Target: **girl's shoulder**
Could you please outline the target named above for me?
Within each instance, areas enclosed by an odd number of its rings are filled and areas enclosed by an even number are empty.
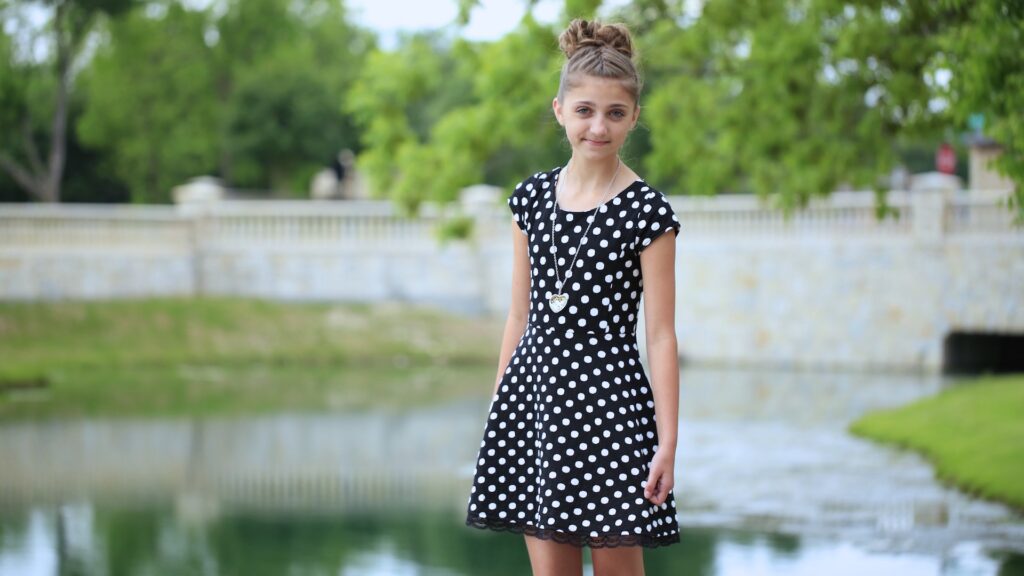
[[[555,176],[560,168],[556,168],[548,171],[537,172],[518,183],[508,198],[507,203],[513,214],[515,220],[523,231],[529,233],[533,220],[538,217],[536,213],[539,205],[539,201],[555,183]]]
[[[637,208],[652,204],[656,205],[669,204],[669,196],[639,176],[619,195],[626,199],[630,200],[629,207]]]
[[[542,186],[544,182],[549,182],[548,186],[552,185],[557,175],[562,168],[562,166],[558,166],[549,170],[536,172],[522,180],[516,187],[517,189],[531,184],[535,186]]]
[[[539,196],[548,189],[554,186],[557,173],[561,170],[561,167],[556,167],[550,170],[537,172],[529,176],[517,183],[512,193],[512,197],[519,198],[521,203],[532,203],[528,201]]]
[[[642,178],[638,178],[635,183],[637,190],[644,200],[668,201],[668,195]]]

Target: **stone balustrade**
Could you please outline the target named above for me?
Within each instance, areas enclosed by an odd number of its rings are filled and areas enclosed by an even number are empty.
[[[941,191],[889,192],[887,217],[878,220],[873,192],[838,192],[816,200],[788,217],[753,196],[671,197],[683,228],[677,246],[677,325],[683,357],[695,361],[937,370],[942,364],[944,338],[954,330],[1024,333],[1024,227],[1014,225],[1006,191]],[[511,216],[502,200],[465,211],[475,220],[474,235],[466,241],[439,242],[436,230],[448,210],[428,205],[416,218],[403,217],[386,201],[234,201],[163,206],[53,205],[0,205],[0,300],[34,300],[213,295],[312,301],[402,301],[440,306],[457,312],[501,314],[507,309],[511,276]]]

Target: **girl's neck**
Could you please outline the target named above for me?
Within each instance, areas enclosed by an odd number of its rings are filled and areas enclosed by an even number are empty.
[[[594,160],[584,160],[574,155],[563,170],[566,176],[565,183],[570,196],[577,197],[581,194],[585,197],[598,197],[602,195],[609,184],[609,180],[616,174],[620,161],[616,155],[608,159]],[[619,175],[625,170],[618,169]]]

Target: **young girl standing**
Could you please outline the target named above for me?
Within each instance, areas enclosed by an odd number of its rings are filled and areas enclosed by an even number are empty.
[[[644,181],[619,159],[619,151],[638,119],[640,80],[633,62],[630,35],[624,26],[574,20],[558,39],[567,58],[552,108],[573,152],[565,167],[537,173],[517,185],[509,200],[514,222],[514,262],[511,304],[500,353],[499,369],[468,502],[467,525],[524,534],[534,575],[566,576],[582,573],[582,547],[591,547],[595,574],[643,574],[642,549],[680,541],[672,488],[678,413],[678,359],[674,320],[674,240],[681,226],[665,196]],[[641,294],[644,302],[645,333],[651,378],[646,375],[637,349],[636,330]]]

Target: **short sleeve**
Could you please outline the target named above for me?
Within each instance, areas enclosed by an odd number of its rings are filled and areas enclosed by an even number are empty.
[[[640,214],[636,223],[636,249],[638,253],[642,251],[661,235],[671,230],[677,237],[681,226],[674,211],[665,194],[652,188],[644,193]]]
[[[525,234],[528,234],[530,229],[530,217],[532,200],[535,193],[534,179],[532,177],[517,184],[513,192],[508,199],[508,205],[512,213],[514,221]]]

